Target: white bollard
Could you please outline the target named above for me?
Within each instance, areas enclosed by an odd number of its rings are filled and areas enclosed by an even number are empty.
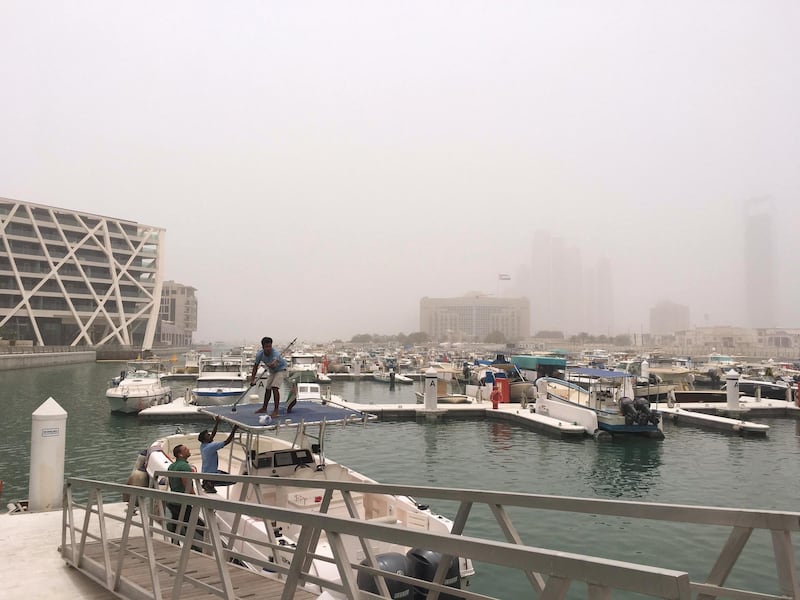
[[[425,410],[436,410],[437,406],[437,374],[434,368],[428,368],[425,373],[424,386],[425,384],[424,399]]]
[[[739,410],[739,384],[740,374],[732,368],[730,371],[726,373],[726,389],[727,409],[732,410]]]
[[[29,511],[42,511],[60,509],[63,503],[65,444],[67,412],[51,397],[32,413],[31,451],[29,479]]]
[[[649,363],[646,359],[641,362],[641,377],[649,380],[649,373],[650,375],[649,367]]]

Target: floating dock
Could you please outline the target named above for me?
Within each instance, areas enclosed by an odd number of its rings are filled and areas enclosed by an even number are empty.
[[[665,418],[669,417],[672,422],[678,424],[687,424],[744,435],[766,435],[769,429],[768,425],[756,423],[732,416],[725,416],[700,412],[696,410],[687,410],[677,406],[673,407],[662,407],[658,409]],[[737,415],[744,416],[748,411],[741,411]]]
[[[341,405],[348,408],[374,414],[380,419],[435,419],[447,417],[475,417],[514,422],[528,427],[567,437],[580,437],[587,434],[581,425],[537,414],[533,410],[533,403],[524,408],[518,403],[500,403],[497,409],[493,409],[491,403],[485,402],[461,403],[457,404],[439,403],[434,410],[427,410],[424,404],[360,404],[344,401]]]

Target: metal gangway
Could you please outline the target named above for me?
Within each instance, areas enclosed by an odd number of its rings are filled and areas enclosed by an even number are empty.
[[[286,486],[324,490],[319,512],[287,509],[208,496],[189,495],[73,477],[66,481],[61,554],[65,561],[120,597],[153,600],[165,598],[297,598],[340,597],[351,599],[391,598],[387,582],[398,581],[426,591],[428,600],[438,600],[440,595],[468,600],[489,600],[500,597],[443,585],[451,557],[470,558],[476,566],[475,578],[481,577],[481,564],[497,565],[521,572],[531,585],[530,599],[557,600],[584,589],[591,600],[610,600],[616,591],[668,599],[800,600],[800,592],[791,534],[800,530],[800,513],[663,504],[432,487],[214,474],[217,481],[241,482],[246,486]],[[704,581],[691,580],[688,570],[684,571],[526,545],[512,519],[533,510],[617,517],[629,520],[727,528],[729,533]],[[450,534],[440,534],[391,524],[325,515],[335,493],[344,501],[353,516],[356,510],[355,494],[387,494],[454,503],[458,506]],[[215,510],[264,520],[268,529],[272,522],[296,523],[302,530],[294,545],[267,543],[276,559],[264,561],[231,549],[235,541],[251,542],[234,527],[226,533],[220,530],[214,517]],[[760,530],[770,535],[774,561],[763,568],[775,568],[775,593],[726,587],[725,583],[752,534]],[[372,539],[438,552],[443,558],[430,582],[380,569],[370,545]],[[476,506],[491,513],[498,527],[498,540],[462,535]],[[184,531],[165,513],[163,502],[188,503],[194,507]],[[338,580],[320,579],[311,570],[313,561],[335,563]],[[356,582],[359,571],[373,575],[378,593],[360,590]],[[357,538],[366,559],[359,562],[347,553],[345,537]],[[332,558],[315,553],[321,535],[325,536],[332,549]],[[111,511],[123,494],[129,498],[125,511]],[[195,538],[199,517],[206,522],[201,540]],[[181,473],[199,483],[201,473]]]

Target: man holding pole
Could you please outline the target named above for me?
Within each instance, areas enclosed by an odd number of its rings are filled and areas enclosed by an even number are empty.
[[[256,413],[263,413],[267,412],[269,405],[270,397],[274,395],[275,403],[275,409],[270,415],[273,419],[279,415],[280,387],[285,377],[287,364],[278,351],[272,347],[273,341],[271,337],[265,337],[261,339],[262,349],[257,352],[254,363],[250,380],[250,385],[253,386],[256,382],[256,374],[260,363],[263,362],[269,373],[266,383],[263,405]],[[287,407],[287,413],[290,413],[295,401],[292,401]]]

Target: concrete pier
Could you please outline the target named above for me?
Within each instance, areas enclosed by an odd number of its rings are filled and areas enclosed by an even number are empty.
[[[96,352],[92,349],[91,351],[28,352],[0,353],[0,371],[38,367],[44,367],[94,362],[96,361]]]

